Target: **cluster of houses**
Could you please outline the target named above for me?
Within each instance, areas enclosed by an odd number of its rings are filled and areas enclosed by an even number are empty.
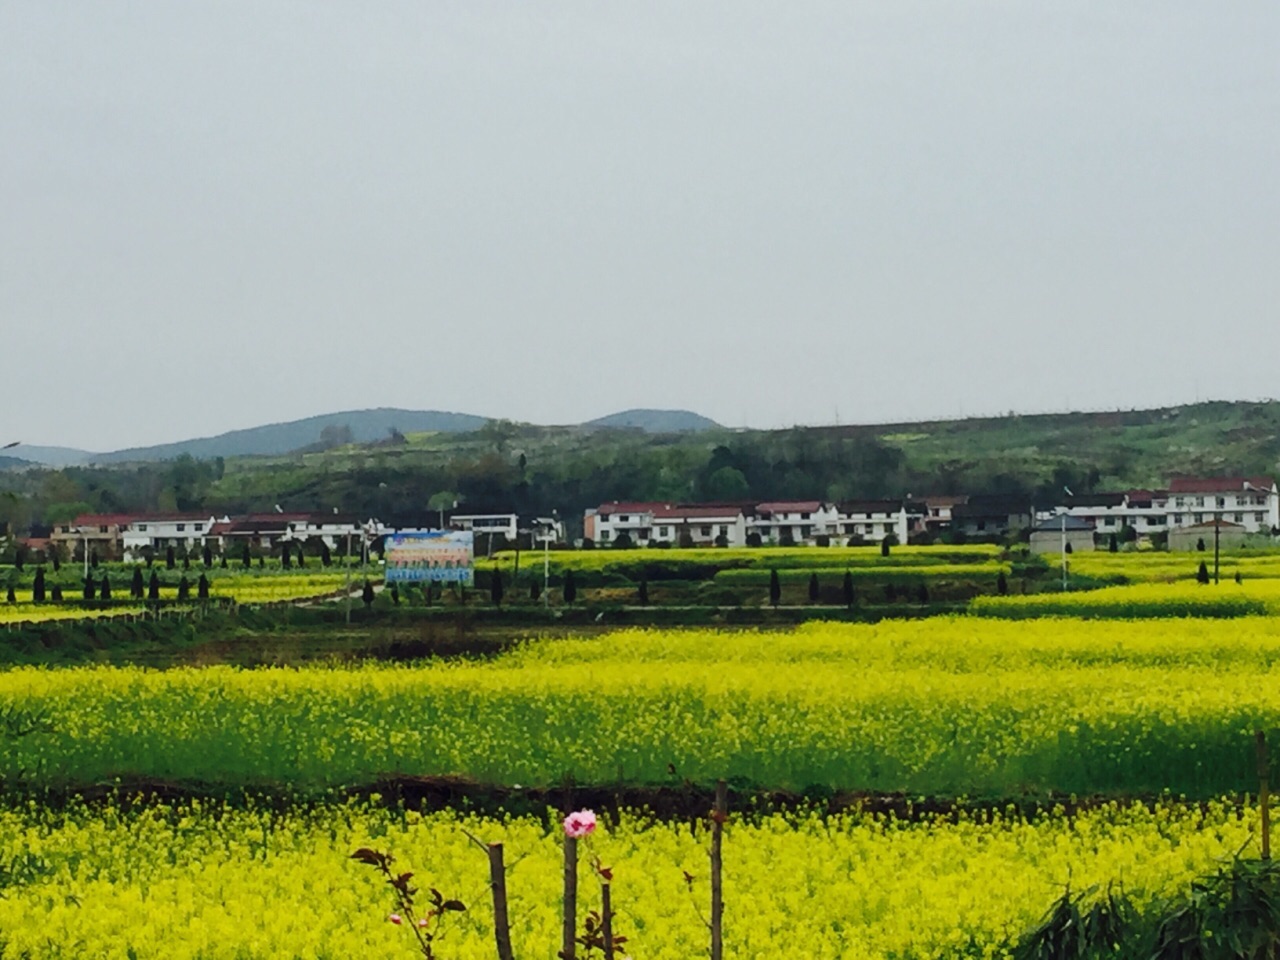
[[[929,541],[945,533],[955,540],[999,540],[1026,533],[1034,553],[1087,550],[1108,546],[1110,539],[1166,541],[1170,550],[1194,550],[1211,541],[1230,548],[1257,534],[1280,535],[1280,500],[1275,479],[1263,477],[1196,478],[1176,477],[1163,490],[1134,490],[1077,496],[1066,490],[1060,504],[1038,508],[1022,496],[948,496],[832,502],[822,500],[712,503],[612,502],[584,511],[582,542],[598,547],[815,545]],[[418,526],[390,526],[378,520],[319,513],[277,512],[230,517],[206,512],[83,515],[50,530],[47,542],[30,546],[59,548],[67,557],[93,552],[102,557],[133,559],[169,549],[195,554],[207,546],[218,553],[267,552],[285,543],[324,543],[330,550],[355,549],[391,533],[438,528],[473,531],[477,554],[522,542],[533,547],[566,542],[566,530],[558,517],[522,517],[514,513],[430,515]]]
[[[816,500],[754,503],[611,502],[584,512],[584,537],[598,546],[753,546],[770,544],[825,545],[880,542],[888,538],[900,544],[948,533],[958,539],[997,540],[1029,531],[1032,550],[1037,553],[1084,550],[1106,545],[1114,534],[1119,540],[1166,539],[1170,550],[1196,550],[1207,537],[1227,546],[1236,545],[1250,535],[1280,532],[1280,502],[1275,481],[1270,478],[1175,478],[1166,490],[1141,490],[1076,496],[1065,490],[1062,503],[1039,509],[1026,498],[1001,496],[951,496],[834,502]]]
[[[216,553],[239,555],[246,546],[254,553],[272,551],[283,543],[322,544],[335,551],[356,550],[388,534],[432,529],[429,521],[415,526],[389,526],[374,518],[364,519],[334,514],[278,512],[231,517],[201,512],[153,514],[86,514],[52,528],[45,543],[29,542],[31,547],[53,547],[66,556],[82,556],[95,553],[103,559],[137,559],[172,548],[179,554],[198,554],[207,546]],[[516,514],[478,515],[456,514],[439,519],[447,529],[472,530],[483,548],[487,534],[489,543],[515,542],[522,533],[537,543],[564,541],[564,530],[557,518],[535,518],[523,522]]]

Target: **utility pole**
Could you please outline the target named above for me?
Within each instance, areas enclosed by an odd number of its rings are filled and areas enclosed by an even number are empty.
[[[1215,505],[1214,524],[1214,584],[1219,585],[1220,551],[1220,542],[1221,514]]]
[[[1068,589],[1067,541],[1067,533],[1066,528],[1067,514],[1070,508],[1067,504],[1061,516],[1061,553],[1062,575],[1062,589],[1065,593]],[[1064,486],[1063,490],[1069,497],[1073,497],[1073,493],[1069,488]]]
[[[349,528],[347,535],[347,544],[346,553],[344,559],[346,592],[346,622],[349,626],[351,622],[351,549],[352,535]]]

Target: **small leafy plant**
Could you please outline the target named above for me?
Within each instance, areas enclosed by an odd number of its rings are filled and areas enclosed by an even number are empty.
[[[440,935],[444,918],[448,913],[466,911],[465,905],[458,899],[445,899],[442,893],[434,888],[429,888],[428,907],[420,913],[416,898],[420,891],[411,884],[413,872],[395,872],[390,868],[395,859],[391,854],[368,848],[358,848],[350,858],[378,869],[394,892],[396,909],[388,915],[388,921],[397,926],[407,925],[416,938],[422,956],[427,960],[437,960],[433,945]]]

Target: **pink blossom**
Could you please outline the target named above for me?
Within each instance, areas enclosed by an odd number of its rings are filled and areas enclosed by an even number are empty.
[[[400,914],[395,913],[391,913],[387,919],[392,923],[396,925],[400,925],[403,919]]]
[[[564,819],[564,829],[567,837],[576,839],[584,837],[592,833],[597,825],[597,819],[595,814],[592,810],[584,809],[571,814]]]
[[[417,922],[417,926],[420,928],[424,928],[428,927],[429,923],[428,918],[422,917]]]

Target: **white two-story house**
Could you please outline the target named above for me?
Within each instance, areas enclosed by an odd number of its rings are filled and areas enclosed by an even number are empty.
[[[815,544],[818,537],[835,538],[839,536],[839,512],[834,504],[820,501],[780,501],[757,504],[754,515],[747,520],[747,534],[758,534],[762,543],[779,544],[793,542],[797,544]]]
[[[866,541],[879,542],[892,535],[900,545],[908,542],[910,527],[907,506],[899,500],[866,500],[844,502],[838,505],[840,537],[845,541],[855,537]]]
[[[1263,477],[1200,478],[1176,477],[1170,480],[1167,507],[1169,530],[1218,521],[1240,525],[1248,533],[1270,532],[1280,529],[1280,499],[1277,495],[1277,485],[1274,479]]]
[[[125,556],[136,559],[147,549],[154,551],[164,551],[171,547],[180,555],[184,553],[195,555],[203,549],[207,538],[211,538],[214,524],[227,522],[228,518],[205,513],[185,513],[163,514],[135,517],[123,531],[122,542]]]

